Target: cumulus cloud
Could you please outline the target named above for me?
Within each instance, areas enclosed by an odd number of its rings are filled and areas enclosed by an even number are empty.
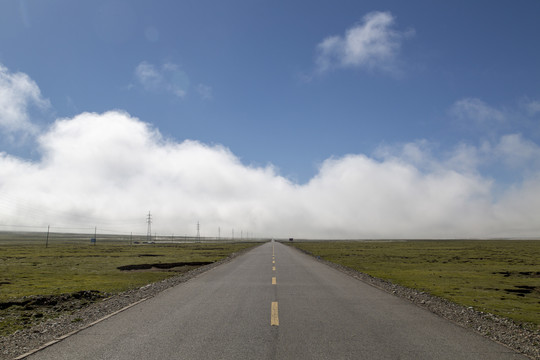
[[[32,210],[32,221],[43,223],[57,222],[66,224],[110,220],[122,223],[130,219],[141,219],[142,214],[151,209],[155,215],[155,226],[163,231],[179,233],[188,232],[197,220],[209,227],[228,226],[240,229],[242,223],[246,226],[259,224],[257,213],[264,212],[263,196],[259,193],[261,186],[273,189],[287,188],[288,181],[275,175],[273,168],[252,168],[244,166],[229,150],[220,146],[210,147],[194,141],[186,141],[181,143],[169,142],[148,125],[122,112],[109,112],[102,114],[84,113],[72,119],[58,120],[51,129],[40,137],[42,160],[37,163],[24,162],[2,153],[0,160],[0,194],[6,194]],[[3,210],[3,215],[13,223],[30,221],[27,213],[18,211],[19,206]]]
[[[41,159],[35,163],[0,154],[0,214],[4,224],[19,225],[87,226],[118,231],[145,233],[145,214],[151,209],[154,219],[153,229],[160,234],[195,235],[195,223],[200,222],[202,236],[217,236],[218,226],[224,235],[234,229],[262,236],[329,238],[402,238],[498,236],[520,236],[538,234],[540,226],[532,214],[540,213],[540,164],[536,167],[522,183],[513,185],[497,197],[493,195],[493,180],[450,165],[451,154],[445,159],[437,159],[424,142],[405,144],[400,148],[387,148],[379,159],[360,154],[328,159],[321,166],[317,175],[305,184],[296,184],[280,175],[273,166],[257,167],[245,165],[226,147],[217,145],[211,146],[195,141],[176,142],[164,138],[157,129],[124,112],[113,111],[100,114],[84,113],[72,118],[59,120],[39,138]],[[523,166],[531,166],[526,160],[537,156],[539,147],[520,136],[513,135],[489,146],[490,152],[509,155],[524,154]],[[456,157],[474,151],[481,154],[483,150],[469,146],[456,150]]]
[[[26,74],[22,73],[13,73],[0,63],[0,129],[5,133],[11,134],[16,132],[20,133],[33,135],[38,132],[38,127],[30,119],[30,109],[34,106],[41,109],[50,107],[49,101],[43,98],[39,88],[35,82]]]
[[[400,31],[394,30],[395,20],[394,16],[388,12],[372,12],[363,17],[362,22],[347,30],[343,36],[331,36],[326,38],[317,45],[318,55],[316,59],[317,71],[324,72],[333,68],[341,68],[352,67],[390,71],[395,68],[395,61],[404,38],[411,35],[413,31]]]
[[[135,69],[135,76],[138,82],[142,85],[145,90],[153,92],[168,92],[180,98],[184,98],[186,96],[189,85],[189,79],[186,73],[181,70],[178,65],[171,63],[166,63],[159,67],[145,61],[139,63]]]

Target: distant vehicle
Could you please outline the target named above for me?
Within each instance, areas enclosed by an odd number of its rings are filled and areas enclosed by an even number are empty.
[[[292,242],[293,240],[293,238],[289,238],[289,241]]]

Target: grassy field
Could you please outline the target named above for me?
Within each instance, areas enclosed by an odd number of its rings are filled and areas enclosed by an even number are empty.
[[[448,299],[456,303],[530,324],[540,330],[540,241],[500,240],[486,240],[470,241],[452,240],[445,241],[352,241],[296,242],[291,245],[309,252],[324,259],[407,287],[414,288]]]
[[[74,297],[58,296],[62,294],[74,294],[77,298],[79,292],[93,290],[101,297],[141,286],[180,274],[201,265],[191,264],[181,264],[199,262],[205,263],[218,261],[235,252],[257,245],[257,243],[196,243],[131,245],[112,241],[102,242],[94,246],[87,242],[83,243],[55,242],[46,248],[43,241],[9,241],[4,239],[0,244],[0,335],[5,335],[23,327],[35,323],[36,303],[22,304],[23,297],[43,296],[56,299],[52,301],[40,301],[47,303],[57,303],[58,299],[71,301]],[[55,316],[50,312],[38,311],[38,318],[50,316]],[[128,266],[148,269],[126,271],[119,268]]]

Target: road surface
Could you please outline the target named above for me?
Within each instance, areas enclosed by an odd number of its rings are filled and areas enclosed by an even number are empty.
[[[27,359],[87,359],[91,360],[136,359],[401,359],[490,359],[527,359],[522,356],[469,330],[460,327],[408,302],[361,282],[283,244],[268,242],[229,262],[200,275],[190,281],[169,289],[156,296],[32,355]]]

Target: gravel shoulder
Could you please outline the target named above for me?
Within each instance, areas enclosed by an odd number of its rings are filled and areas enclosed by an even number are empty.
[[[200,267],[178,276],[115,295],[54,319],[47,320],[31,328],[20,331],[8,336],[0,337],[0,359],[14,359],[55,340],[84,328],[108,315],[112,314],[133,304],[154,296],[167,288],[178,285],[231,260],[250,249],[233,254],[227,258],[212,264]],[[315,259],[366,283],[411,302],[459,325],[481,334],[533,359],[540,359],[540,331],[530,329],[525,325],[491,314],[477,311],[471,307],[465,307],[420,291],[404,287],[321,259]]]

